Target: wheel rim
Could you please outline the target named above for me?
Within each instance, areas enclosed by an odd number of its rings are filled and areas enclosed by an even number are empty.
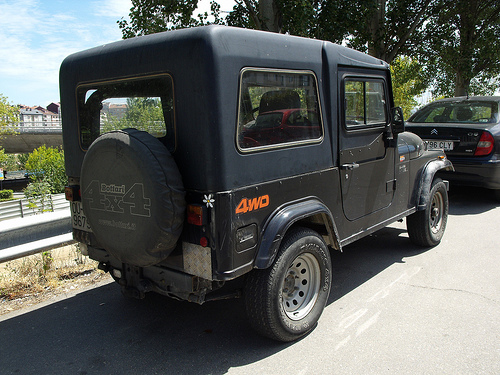
[[[288,269],[283,283],[282,294],[282,301],[285,314],[292,320],[300,320],[310,312],[314,305],[317,299],[320,286],[321,269],[318,260],[311,253],[307,253],[297,256]]]
[[[441,193],[437,192],[433,197],[431,202],[430,217],[430,228],[433,233],[436,233],[440,231],[442,224],[443,217],[444,213],[444,201],[443,197]]]

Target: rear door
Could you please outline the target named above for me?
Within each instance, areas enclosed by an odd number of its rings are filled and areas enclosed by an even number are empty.
[[[340,165],[342,197],[344,214],[351,221],[359,219],[372,213],[389,207],[394,197],[395,183],[395,148],[386,139],[386,134],[389,123],[389,97],[388,86],[390,81],[387,80],[385,70],[375,75],[373,71],[356,71],[339,69],[340,107],[339,155]]]

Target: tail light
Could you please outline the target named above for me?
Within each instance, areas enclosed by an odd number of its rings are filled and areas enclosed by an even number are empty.
[[[474,156],[483,156],[488,155],[493,151],[494,145],[494,139],[490,132],[484,131],[481,136],[476,148],[476,150],[474,154]]]
[[[66,200],[71,201],[69,202],[76,201],[80,201],[81,199],[80,187],[76,185],[65,186],[65,196]]]
[[[203,206],[199,205],[192,204],[187,206],[187,222],[190,224],[198,226],[202,226],[204,223],[204,210]]]

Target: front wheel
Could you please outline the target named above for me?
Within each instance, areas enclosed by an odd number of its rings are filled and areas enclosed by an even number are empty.
[[[328,299],[331,282],[331,261],[329,252],[322,238],[314,231],[303,228],[298,228],[291,231],[283,240],[275,261],[270,268],[263,270],[254,270],[249,274],[245,290],[245,304],[250,323],[257,331],[263,335],[279,341],[287,342],[300,338],[314,329]]]
[[[425,210],[418,211],[407,217],[407,229],[411,241],[418,245],[426,247],[430,247],[438,245],[443,237],[447,221],[449,208],[447,191],[445,183],[441,179],[437,178],[432,183],[428,202]]]

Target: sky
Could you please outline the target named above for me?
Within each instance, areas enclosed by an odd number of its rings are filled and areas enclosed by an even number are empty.
[[[58,78],[60,65],[64,58],[73,53],[104,44],[120,40],[122,35],[117,22],[123,17],[127,19],[131,5],[131,0],[0,0],[0,94],[7,97],[10,104],[47,107],[51,102],[59,102]],[[231,10],[234,0],[221,0],[220,2],[222,10]],[[199,11],[210,11],[210,0],[200,0]]]

